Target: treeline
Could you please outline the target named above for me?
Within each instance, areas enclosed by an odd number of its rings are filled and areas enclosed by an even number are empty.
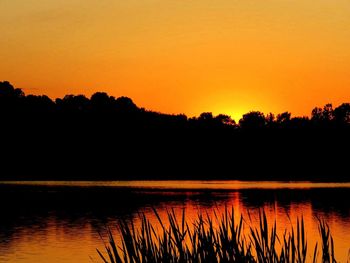
[[[67,95],[62,98],[58,98],[53,101],[47,95],[25,95],[21,89],[14,88],[8,81],[0,82],[0,112],[3,119],[16,122],[21,121],[26,122],[30,121],[39,122],[51,122],[55,121],[68,122],[72,121],[76,124],[100,122],[98,123],[102,125],[113,126],[117,125],[121,129],[155,129],[159,128],[168,129],[199,128],[198,129],[220,129],[224,128],[232,130],[239,129],[279,129],[283,128],[292,129],[319,128],[348,128],[350,125],[350,103],[344,103],[333,109],[332,104],[327,104],[322,108],[316,107],[311,112],[311,118],[307,117],[292,117],[290,112],[285,112],[275,115],[271,113],[267,114],[257,111],[252,111],[247,113],[237,122],[227,115],[221,114],[215,116],[210,112],[204,112],[197,117],[188,118],[185,114],[171,115],[146,110],[135,105],[133,101],[127,97],[122,97],[116,98],[103,92],[98,92],[92,95],[90,99],[82,95]]]
[[[281,180],[349,180],[348,167],[350,139],[350,103],[344,103],[334,109],[331,104],[312,110],[311,117],[292,117],[288,111],[277,115],[253,111],[245,114],[237,123],[226,114],[214,115],[207,111],[196,117],[190,118],[183,114],[173,115],[154,112],[138,107],[130,98],[122,97],[116,98],[100,91],[88,98],[83,95],[67,95],[54,101],[47,96],[25,95],[23,91],[6,82],[0,82],[0,134],[2,139],[1,156],[0,179],[60,179],[64,180],[83,179],[218,179]]]

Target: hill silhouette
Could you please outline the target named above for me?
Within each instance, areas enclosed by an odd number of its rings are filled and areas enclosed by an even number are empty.
[[[103,92],[98,92],[88,98],[83,95],[68,95],[53,101],[48,96],[25,95],[23,91],[5,81],[0,83],[0,114],[1,156],[0,180],[119,180],[142,179],[235,179],[258,180],[314,180],[349,181],[348,168],[350,137],[350,103],[344,103],[334,109],[330,103],[321,108],[316,107],[311,112],[311,117],[292,117],[289,111],[276,115],[253,111],[244,115],[237,123],[227,115],[222,114],[215,116],[209,112],[205,112],[196,117],[190,118],[183,114],[173,115],[149,111],[136,105],[130,98],[124,97],[115,98]]]

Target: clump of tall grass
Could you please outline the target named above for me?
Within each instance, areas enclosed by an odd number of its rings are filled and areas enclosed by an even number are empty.
[[[212,263],[219,262],[250,262],[271,263],[275,262],[288,263],[305,263],[308,259],[313,262],[335,262],[334,247],[333,239],[330,234],[329,227],[326,222],[319,220],[319,230],[321,237],[321,256],[318,260],[319,248],[317,242],[311,253],[308,253],[308,244],[306,238],[304,222],[302,218],[297,220],[296,227],[292,227],[289,232],[285,231],[282,236],[277,236],[276,222],[269,226],[265,212],[259,212],[259,227],[248,226],[248,231],[244,235],[243,227],[244,221],[243,216],[236,222],[233,209],[229,212],[226,208],[224,213],[218,217],[216,213],[212,216],[200,214],[190,225],[185,219],[185,211],[183,211],[181,219],[176,218],[174,210],[167,212],[167,225],[163,222],[156,210],[154,212],[160,224],[160,231],[153,226],[143,213],[141,216],[141,225],[139,229],[135,229],[134,223],[122,220],[118,223],[121,235],[121,244],[117,245],[110,230],[108,231],[109,241],[105,246],[107,255],[98,250],[97,251],[104,263],[112,263],[175,262],[208,262]]]

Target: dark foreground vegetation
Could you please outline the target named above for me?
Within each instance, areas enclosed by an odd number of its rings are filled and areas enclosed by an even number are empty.
[[[255,111],[246,114],[237,123],[225,114],[214,116],[210,113],[203,113],[197,117],[189,118],[183,114],[172,115],[149,111],[135,105],[131,99],[126,97],[115,98],[102,92],[95,93],[90,99],[82,95],[68,95],[61,99],[52,100],[46,96],[25,95],[21,89],[15,88],[8,82],[0,82],[0,120],[1,156],[0,179],[12,180],[89,180],[172,179],[235,179],[258,180],[316,180],[349,181],[348,161],[350,157],[350,103],[345,103],[335,108],[330,104],[312,110],[311,117],[292,117],[288,111],[276,116]]]
[[[258,227],[249,226],[248,230],[244,230],[245,221],[241,215],[239,222],[235,221],[233,208],[230,213],[227,209],[223,215],[214,217],[199,215],[194,222],[186,222],[184,213],[181,220],[177,219],[174,211],[168,212],[168,222],[163,223],[156,211],[155,212],[160,224],[160,230],[153,225],[143,214],[140,219],[142,223],[140,228],[136,228],[132,222],[120,221],[119,226],[121,237],[121,242],[117,244],[109,230],[109,242],[105,245],[106,253],[96,250],[104,263],[145,262],[177,262],[181,263],[188,262],[241,262],[277,263],[284,262],[292,263],[311,262],[336,262],[334,251],[334,243],[328,225],[323,221],[319,220],[319,226],[320,240],[316,245],[308,243],[303,219],[297,221],[297,225],[281,236],[277,235],[276,221],[272,225],[268,224],[264,211],[260,215]]]

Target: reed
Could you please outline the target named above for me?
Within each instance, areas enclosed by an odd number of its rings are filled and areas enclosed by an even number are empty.
[[[185,210],[179,220],[175,215],[174,210],[167,211],[167,223],[165,224],[155,209],[154,212],[159,222],[157,231],[144,214],[140,215],[141,225],[138,229],[135,229],[134,223],[121,220],[118,224],[121,236],[121,243],[117,245],[110,230],[108,232],[108,242],[105,246],[106,252],[97,251],[104,263],[118,263],[175,262],[212,262],[241,262],[280,263],[329,262],[335,263],[334,244],[327,222],[319,220],[320,247],[317,242],[309,254],[303,217],[297,220],[297,224],[281,236],[277,236],[276,221],[270,226],[264,211],[259,213],[259,227],[248,226],[248,232],[243,232],[245,221],[242,215],[236,223],[233,209],[226,209],[219,217],[215,212],[213,216],[199,214],[195,220],[190,223],[185,220]]]

